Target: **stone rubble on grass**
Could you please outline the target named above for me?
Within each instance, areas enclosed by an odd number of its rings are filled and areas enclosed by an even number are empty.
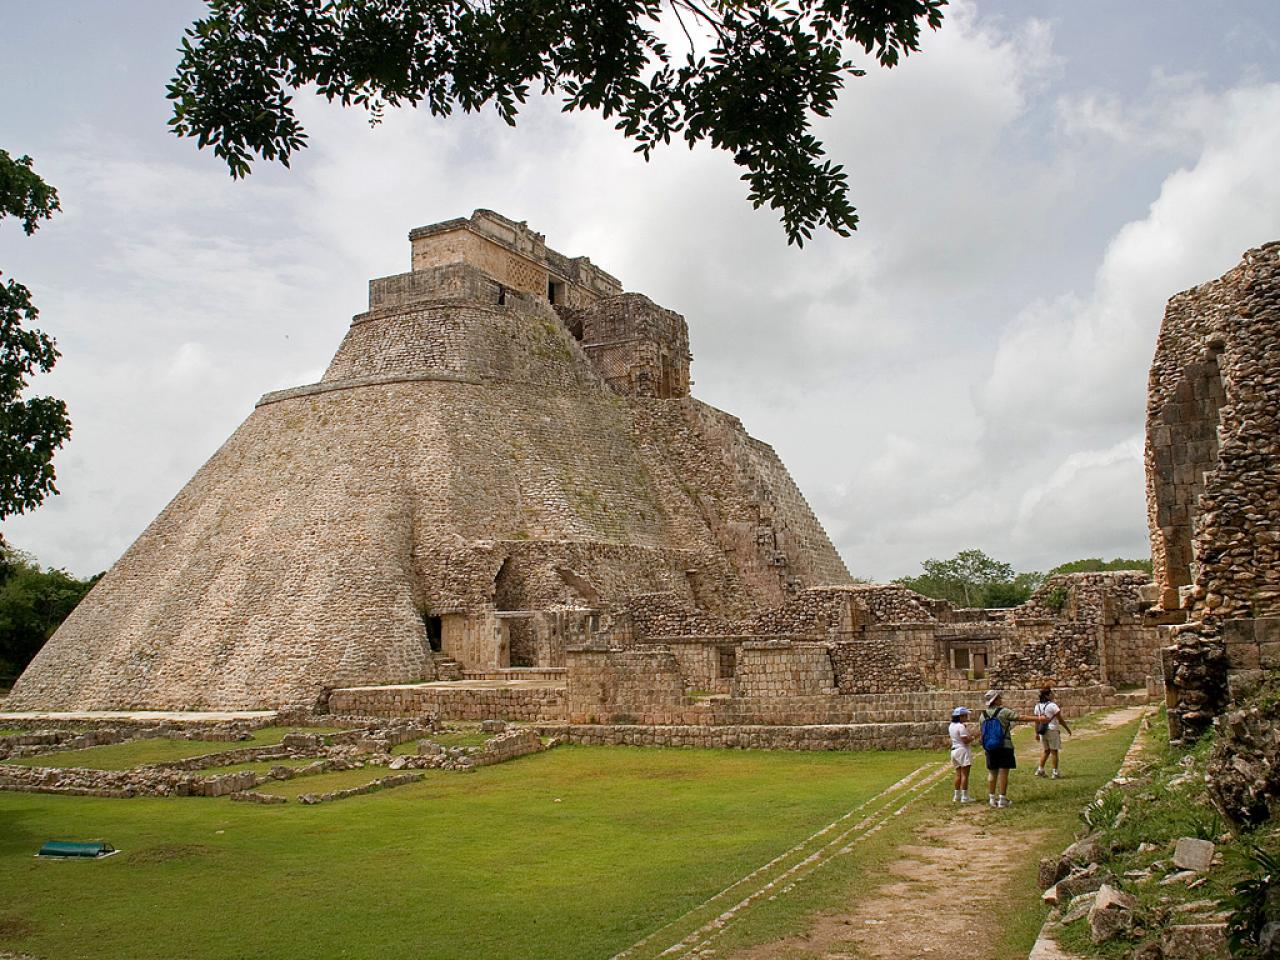
[[[1056,885],[1058,889],[1058,896],[1064,900],[1068,900],[1081,894],[1096,891],[1102,886],[1106,878],[1101,868],[1095,863],[1091,863],[1086,867],[1074,869],[1070,874]]]
[[[1134,921],[1133,911],[1136,905],[1136,899],[1104,882],[1099,889],[1088,914],[1092,941],[1097,945],[1127,934],[1133,929]]]
[[[1188,884],[1198,876],[1194,871],[1181,870],[1167,876],[1157,883],[1161,886],[1169,886],[1180,882],[1186,884]]]
[[[479,747],[444,747],[424,737],[440,727],[434,716],[425,721],[353,719],[360,727],[324,735],[302,732],[286,733],[279,744],[241,748],[123,770],[99,770],[90,768],[30,766],[0,762],[0,790],[125,798],[139,796],[236,796],[239,800],[264,803],[284,802],[283,798],[271,799],[256,789],[267,783],[316,774],[385,764],[395,771],[407,769],[439,769],[466,772],[550,748],[560,742],[553,737],[545,746],[535,729],[506,727]],[[299,768],[276,762],[266,773],[250,770],[210,775],[208,771],[222,767],[265,761],[310,758],[314,761]],[[112,727],[96,731],[100,745],[135,738],[140,728],[134,726],[126,738]],[[39,747],[65,747],[67,743],[85,744],[81,734],[71,739],[41,735]],[[417,754],[390,756],[393,746],[417,740]],[[234,738],[240,738],[244,728],[234,726]],[[229,734],[214,739],[234,739]]]
[[[1195,838],[1183,837],[1177,841],[1173,859],[1174,864],[1181,869],[1202,873],[1206,871],[1211,867],[1215,851],[1215,844],[1209,841]]]
[[[1065,926],[1075,922],[1087,916],[1092,907],[1097,895],[1096,891],[1082,894],[1070,900],[1067,908],[1064,912],[1060,921],[1061,925]]]
[[[1228,960],[1230,955],[1227,946],[1226,923],[1212,923],[1181,924],[1168,927],[1163,932],[1160,945],[1164,960]]]

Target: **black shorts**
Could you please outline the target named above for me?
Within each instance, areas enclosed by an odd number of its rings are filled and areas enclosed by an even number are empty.
[[[1016,768],[1016,760],[1014,748],[1002,747],[994,750],[986,750],[986,766],[989,771],[993,771],[1005,769],[1010,770]]]

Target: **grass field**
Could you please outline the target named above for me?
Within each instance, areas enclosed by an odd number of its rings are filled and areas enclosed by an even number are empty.
[[[249,805],[222,799],[108,799],[0,793],[0,948],[47,958],[100,958],[493,957],[607,958],[936,755],[913,753],[819,754],[561,747],[551,752],[465,774],[433,771],[419,784],[318,807]],[[97,862],[42,862],[31,858],[44,839],[105,838],[125,853]],[[294,791],[332,788],[331,776],[368,780],[381,772],[374,769],[272,785]]]
[[[465,774],[429,770],[424,782],[323,806],[260,806],[219,799],[188,798],[124,800],[0,793],[0,948],[47,958],[374,958],[606,958],[690,912],[685,925],[701,922],[700,903],[922,765],[942,762],[939,753],[805,753],[562,747],[550,752]],[[723,940],[728,948],[794,931],[806,916],[872,890],[893,844],[950,798],[945,779],[885,830],[813,874],[787,896],[759,903]],[[1070,839],[1075,810],[1115,768],[1133,732],[1126,727],[1069,750],[1073,779],[1052,786],[1019,778],[1020,804],[1009,811],[989,811],[1010,823],[1048,820],[1058,849]],[[97,862],[42,862],[31,858],[44,839],[105,839],[125,852]],[[1030,851],[1007,915],[1027,919],[1011,926],[1008,957],[1039,921],[1034,852]],[[386,772],[374,767],[271,784],[268,790],[290,796],[363,783]]]

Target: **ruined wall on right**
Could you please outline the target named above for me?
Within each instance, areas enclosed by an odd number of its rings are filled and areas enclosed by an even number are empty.
[[[1172,297],[1163,318],[1149,382],[1146,451],[1148,516],[1160,603],[1166,610],[1184,609],[1201,636],[1216,636],[1226,620],[1280,614],[1280,241],[1247,251],[1241,263],[1220,278]]]

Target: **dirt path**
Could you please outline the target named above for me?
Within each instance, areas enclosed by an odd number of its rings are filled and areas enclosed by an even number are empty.
[[[1000,898],[1016,867],[1023,862],[1026,850],[1043,840],[1045,832],[1028,828],[988,830],[983,827],[985,803],[966,806],[950,806],[939,810],[940,822],[925,826],[898,846],[886,870],[889,881],[845,911],[817,916],[804,933],[768,943],[734,955],[734,960],[893,960],[953,956],[957,944],[964,944],[966,957],[981,956],[981,944],[1001,927]],[[1137,719],[1147,708],[1136,705],[1103,716],[1099,724],[1073,739],[1089,739]],[[982,771],[975,768],[974,781],[982,794]]]

